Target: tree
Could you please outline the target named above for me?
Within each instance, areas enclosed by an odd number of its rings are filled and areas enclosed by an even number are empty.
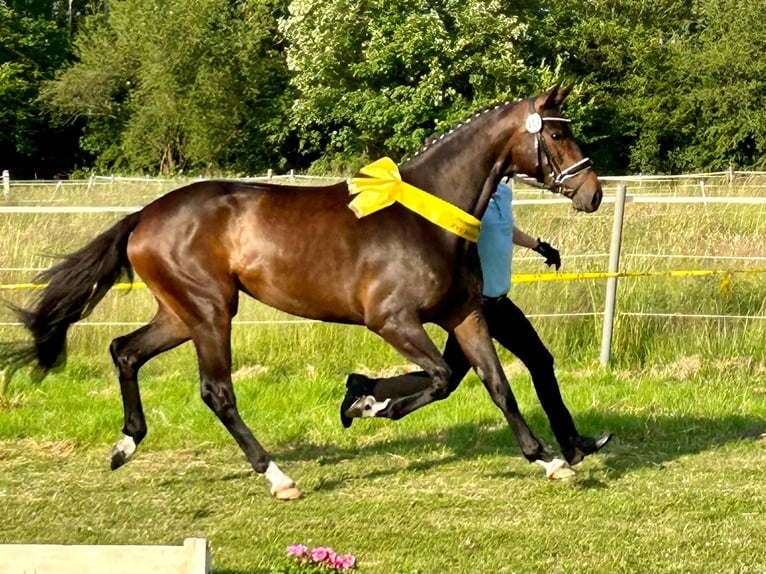
[[[602,173],[679,171],[763,166],[766,143],[766,60],[759,57],[766,44],[766,27],[759,25],[766,1],[700,0],[521,0],[511,3],[494,0],[291,0],[263,0],[31,0],[1,3],[0,32],[0,151],[16,165],[53,165],[63,159],[77,161],[70,153],[45,159],[55,149],[71,150],[56,138],[77,134],[84,125],[80,148],[94,156],[97,168],[155,172],[228,170],[252,173],[267,168],[307,167],[336,173],[352,171],[361,163],[387,154],[398,159],[413,153],[430,133],[445,131],[470,113],[497,101],[532,95],[561,82],[576,85],[566,109],[576,136]],[[68,123],[52,128],[46,109]],[[45,107],[41,110],[37,92],[42,82]],[[66,39],[74,38],[74,63]],[[54,68],[65,65],[51,82]]]
[[[677,152],[682,166],[686,168],[720,170],[730,167],[763,169],[766,165],[766,60],[762,56],[766,50],[766,28],[763,24],[763,16],[766,11],[766,0],[739,2],[732,0],[701,0],[698,5],[698,33],[687,38],[681,48],[680,66],[684,80],[679,106],[687,119],[691,142]]]
[[[351,167],[368,158],[390,155],[398,158],[418,148],[426,136],[436,130],[446,129],[469,113],[498,100],[531,94],[535,73],[525,63],[527,28],[508,3],[497,0],[293,0],[289,7],[289,16],[282,20],[280,28],[287,42],[287,56],[297,97],[292,107],[292,119],[299,131],[301,149],[307,154],[324,154],[323,168],[338,171],[351,159]]]
[[[567,0],[548,0],[542,4],[537,24],[530,23],[530,32],[539,57],[560,59],[562,76],[577,78],[588,110],[580,116],[580,127],[590,154],[601,171],[611,173],[630,171],[665,171],[673,166],[672,154],[685,140],[684,123],[675,112],[677,87],[680,83],[678,42],[693,30],[692,0],[592,0],[582,3],[574,3]]]
[[[10,170],[15,177],[49,177],[67,168],[77,160],[76,145],[78,126],[50,127],[50,119],[41,107],[37,99],[40,87],[70,55],[67,39],[66,27],[62,27],[50,3],[27,2],[18,11],[14,6],[21,3],[0,4],[0,122],[0,155],[4,163],[1,168]]]
[[[190,169],[197,171],[223,169],[250,171],[263,169],[279,159],[278,144],[285,136],[283,113],[289,94],[284,58],[276,38],[276,19],[282,7],[280,0],[254,0],[234,3],[227,0],[127,0],[110,4],[108,17],[98,13],[88,17],[75,37],[78,62],[62,71],[54,82],[48,84],[44,94],[49,107],[63,118],[83,117],[87,125],[82,145],[96,156],[98,167],[166,173]]]

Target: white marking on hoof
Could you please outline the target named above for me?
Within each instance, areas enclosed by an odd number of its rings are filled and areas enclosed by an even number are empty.
[[[561,459],[555,458],[548,462],[538,459],[535,462],[541,465],[546,471],[546,477],[555,480],[560,480],[570,478],[576,475],[575,471],[569,466],[567,462]]]
[[[110,466],[113,471],[121,467],[128,462],[136,450],[137,446],[133,438],[124,434],[124,438],[115,444],[111,452],[111,457]]]
[[[279,500],[292,500],[300,498],[302,495],[301,491],[296,487],[294,481],[281,471],[275,463],[271,460],[264,475],[271,485],[270,490],[272,496]]]
[[[113,454],[117,452],[121,453],[124,458],[126,462],[130,459],[135,452],[137,447],[135,442],[133,438],[129,436],[125,435],[122,439],[116,443],[113,449]]]
[[[354,418],[369,418],[374,417],[381,411],[387,407],[391,401],[391,399],[387,399],[379,403],[373,396],[364,396],[356,400],[346,411],[346,416]]]

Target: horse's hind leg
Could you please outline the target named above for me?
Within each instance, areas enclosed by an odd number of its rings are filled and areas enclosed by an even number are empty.
[[[110,346],[110,352],[118,374],[123,402],[124,417],[123,438],[113,446],[111,457],[111,469],[116,469],[128,462],[147,432],[147,428],[142,406],[137,377],[139,368],[151,358],[190,339],[187,327],[173,315],[160,309],[150,323],[127,335],[114,339]]]
[[[243,421],[238,411],[231,376],[231,317],[219,312],[211,324],[206,323],[195,327],[192,337],[198,356],[200,375],[200,387],[202,399],[215,414],[233,437],[243,451],[256,472],[263,475],[270,482],[272,495],[281,500],[295,499],[301,497],[301,493],[292,480],[280,470]]]
[[[381,403],[376,402],[373,396],[364,397],[357,402],[364,403],[358,407],[363,411],[361,416],[377,416],[396,420],[432,402],[446,398],[450,392],[450,382],[451,369],[417,318],[408,314],[386,316],[378,322],[368,320],[368,326],[396,349],[406,358],[421,367],[430,378],[430,383],[410,395],[386,400]]]
[[[270,481],[272,494],[279,499],[298,498],[301,494],[292,480],[280,470],[243,421],[238,411],[231,376],[231,321],[237,310],[239,294],[235,283],[224,268],[215,267],[223,260],[204,255],[204,251],[185,252],[183,271],[176,268],[164,255],[151,258],[145,254],[136,255],[132,261],[135,269],[161,301],[161,306],[185,325],[185,337],[192,340],[197,353],[200,378],[200,393],[203,400],[229,432],[243,451],[254,470]]]

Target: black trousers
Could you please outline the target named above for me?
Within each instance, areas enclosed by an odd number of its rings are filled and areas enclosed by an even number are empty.
[[[521,360],[530,373],[539,400],[548,418],[555,437],[562,448],[570,446],[573,438],[579,436],[571,416],[561,396],[554,370],[554,359],[525,315],[507,296],[494,298],[483,298],[482,309],[492,338]],[[424,389],[430,385],[430,379],[425,372],[420,371],[374,381],[373,394],[377,400],[407,396]],[[449,394],[457,388],[471,367],[454,335],[450,334],[446,343],[443,355],[452,372],[449,382]]]

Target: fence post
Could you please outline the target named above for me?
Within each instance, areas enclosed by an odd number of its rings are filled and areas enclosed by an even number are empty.
[[[9,170],[3,170],[2,174],[3,188],[3,193],[5,200],[9,199],[10,195],[10,175]]]
[[[610,360],[611,346],[615,312],[617,281],[617,277],[608,277],[607,281],[604,316],[603,321],[600,362],[602,366],[606,366]],[[610,248],[608,273],[617,273],[619,269],[619,263],[623,223],[624,206],[626,195],[626,185],[620,184],[617,188],[617,192],[615,200],[614,215]]]

